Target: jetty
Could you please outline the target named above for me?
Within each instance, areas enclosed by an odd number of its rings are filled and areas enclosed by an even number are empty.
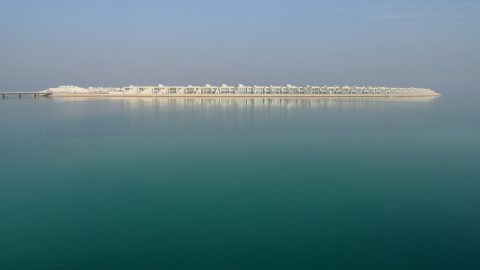
[[[35,98],[43,96],[43,97],[47,97],[51,95],[53,93],[39,92],[0,92],[0,94],[2,97],[2,99],[4,99],[8,97],[16,97],[21,98],[27,96],[32,96]]]

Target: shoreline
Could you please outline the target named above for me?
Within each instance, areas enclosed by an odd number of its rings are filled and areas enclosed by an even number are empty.
[[[394,98],[419,98],[426,97],[433,98],[440,97],[440,94],[420,95],[396,95],[374,94],[246,94],[248,95],[242,94],[74,94],[70,93],[66,94],[60,93],[50,93],[47,97],[72,97],[93,98],[97,97],[106,98],[143,98],[147,97],[160,98],[306,98],[310,99],[313,98]]]

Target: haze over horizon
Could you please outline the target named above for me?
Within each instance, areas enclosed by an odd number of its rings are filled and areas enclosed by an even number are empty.
[[[480,2],[468,0],[450,1],[415,1],[411,0],[363,1],[213,1],[62,1],[23,1],[1,0],[0,5],[0,90],[40,90],[59,85],[72,84],[87,86],[155,85],[159,83],[169,85],[237,83],[252,84],[301,84],[413,86],[424,87],[445,91],[475,90],[480,66]]]

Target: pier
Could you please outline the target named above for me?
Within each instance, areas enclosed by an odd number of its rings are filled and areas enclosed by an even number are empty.
[[[43,96],[43,97],[47,97],[51,95],[51,93],[32,92],[0,92],[2,99],[4,99],[10,96],[15,97],[21,98],[25,96],[32,96],[35,98]]]

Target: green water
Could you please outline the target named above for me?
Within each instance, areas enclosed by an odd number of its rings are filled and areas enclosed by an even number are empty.
[[[97,100],[38,98],[8,98],[0,102],[0,269],[350,269],[480,269],[480,109],[476,100],[446,95],[437,100],[408,102],[404,101],[330,99],[316,100],[201,100],[127,99]]]

